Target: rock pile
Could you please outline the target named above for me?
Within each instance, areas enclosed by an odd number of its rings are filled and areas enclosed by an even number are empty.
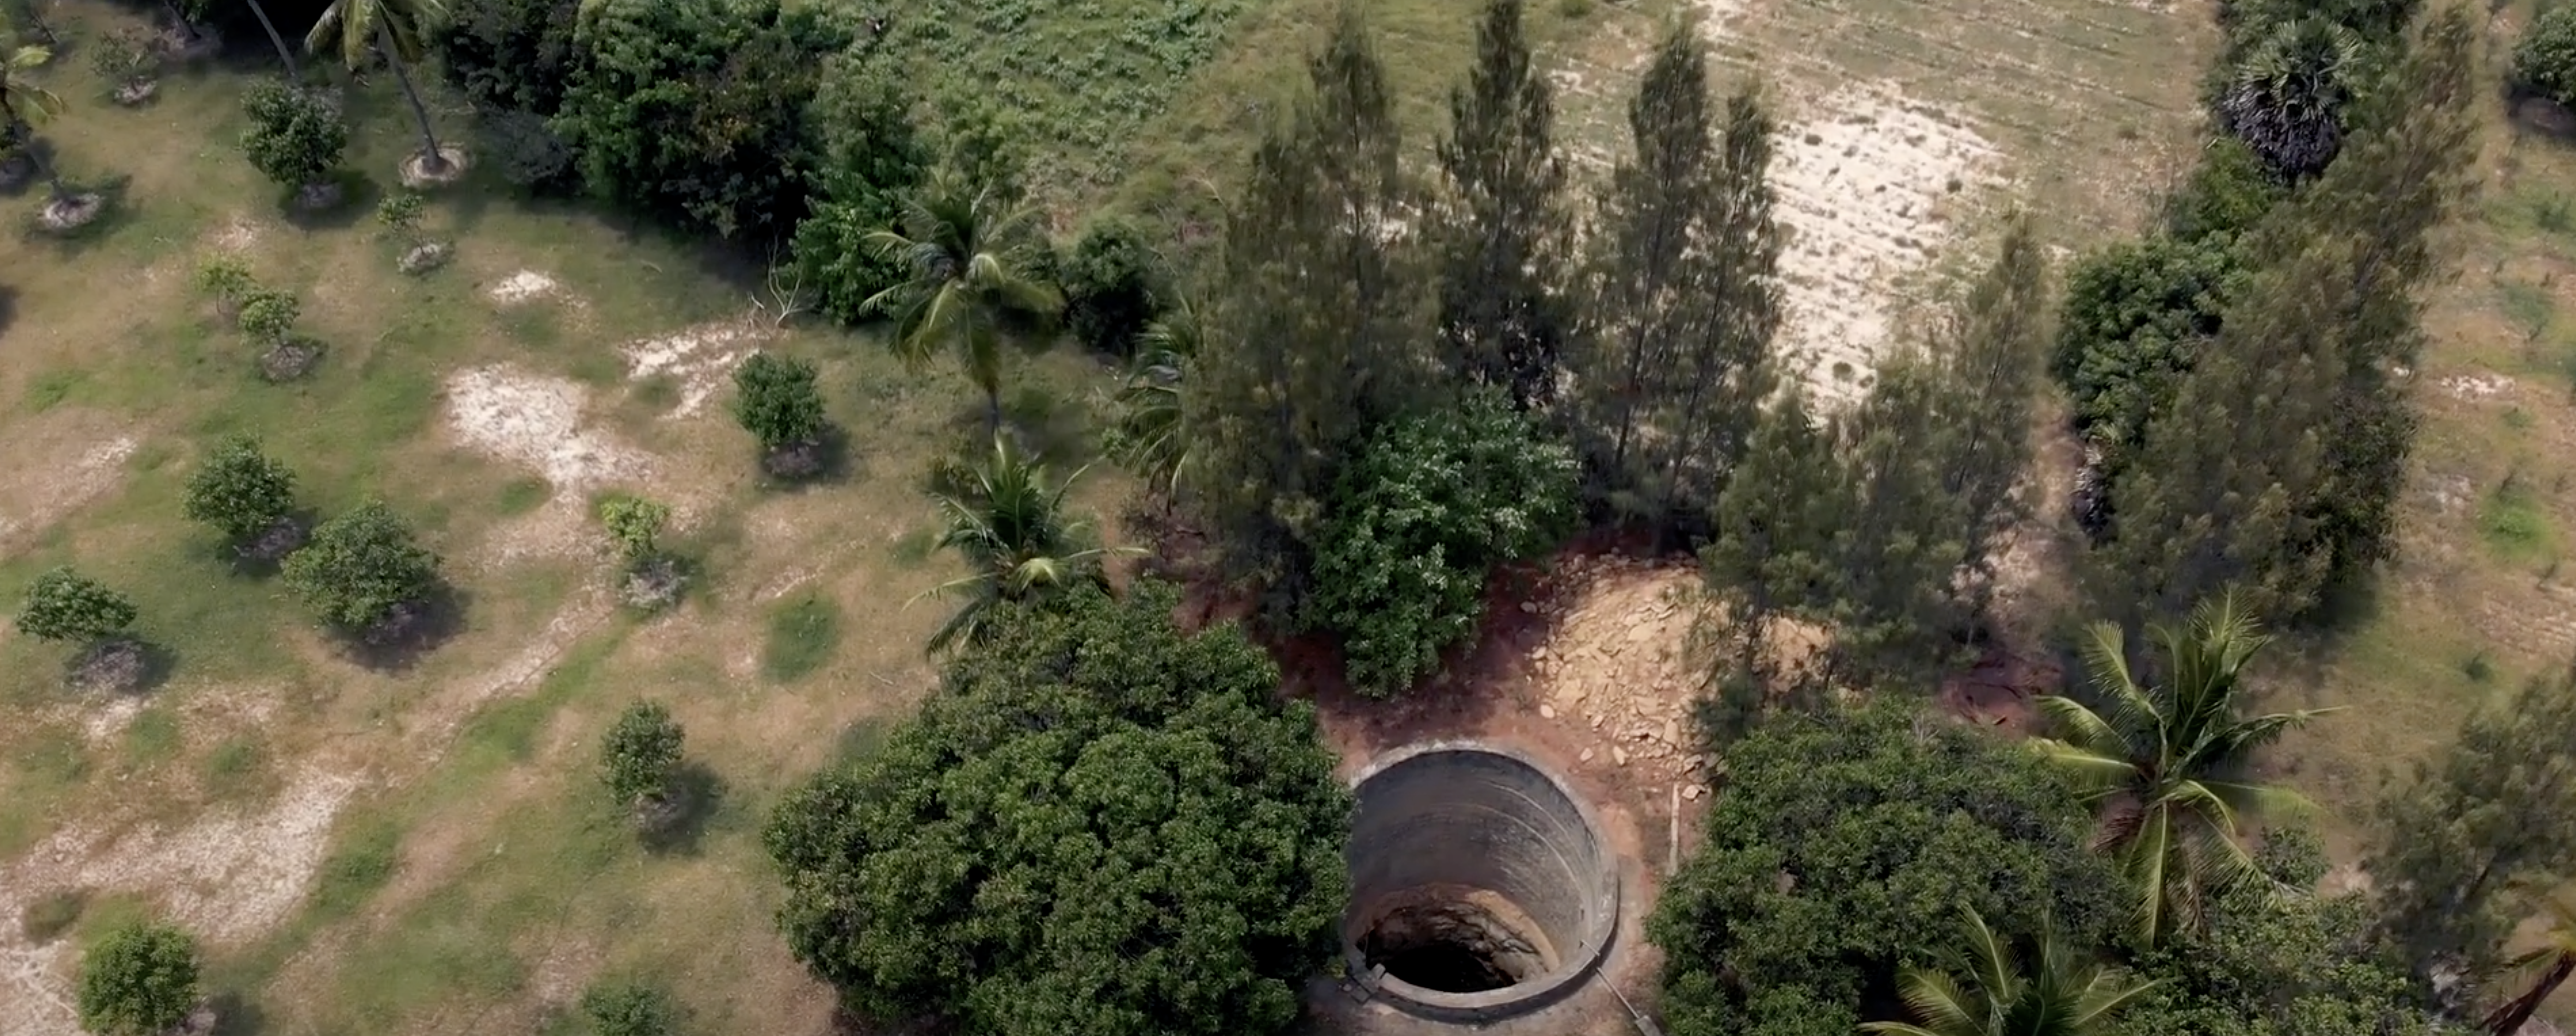
[[[1571,559],[1553,574],[1554,597],[1526,604],[1525,610],[1548,619],[1547,634],[1526,656],[1541,719],[1590,730],[1593,744],[1581,751],[1581,762],[1594,765],[1605,756],[1612,767],[1644,769],[1638,777],[1704,780],[1711,760],[1699,748],[1690,712],[1705,668],[1693,663],[1692,633],[1702,609],[1696,573],[1688,564],[1603,556]],[[1695,783],[1684,792],[1694,800],[1706,790]]]

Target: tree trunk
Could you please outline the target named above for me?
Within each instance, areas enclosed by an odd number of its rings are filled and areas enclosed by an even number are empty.
[[[380,16],[377,21],[378,42],[420,124],[427,145],[422,170],[435,174],[445,172],[448,165],[440,150],[429,115],[409,78],[400,52],[386,22]]]
[[[301,83],[300,69],[292,51],[258,0],[249,0],[249,6],[278,51],[285,66],[290,81]]]
[[[988,403],[988,436],[998,436],[1001,428],[1002,412],[998,400],[998,383],[985,386]]]
[[[2512,1036],[2529,1020],[2536,1010],[2576,969],[2576,956],[2562,953],[2552,960],[2550,968],[2528,990],[2500,1007],[2480,1024],[2494,1036]]]

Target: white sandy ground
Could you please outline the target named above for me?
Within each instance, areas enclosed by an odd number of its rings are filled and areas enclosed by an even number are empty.
[[[139,445],[132,436],[120,435],[86,448],[71,464],[10,479],[10,484],[23,487],[24,492],[0,501],[0,548],[6,548],[23,534],[34,534],[59,520],[116,486],[124,463]],[[30,464],[45,464],[44,457],[28,456],[17,459]],[[0,469],[19,467],[0,459]]]
[[[751,354],[769,335],[746,319],[701,324],[664,336],[631,342],[621,348],[632,381],[667,375],[677,380],[681,397],[669,417],[686,417],[696,414],[725,383],[736,365]]]
[[[589,389],[577,382],[498,365],[465,369],[448,377],[446,416],[459,441],[486,454],[527,467],[546,480],[554,491],[541,508],[495,527],[478,557],[488,564],[501,564],[529,556],[563,556],[582,552],[590,539],[585,508],[589,492],[609,484],[638,481],[650,475],[655,467],[650,456],[585,423]]]
[[[519,270],[487,289],[489,297],[498,305],[508,306],[521,304],[536,300],[564,297],[562,288],[552,277],[534,270]]]

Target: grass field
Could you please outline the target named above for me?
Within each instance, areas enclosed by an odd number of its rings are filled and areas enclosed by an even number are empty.
[[[235,151],[241,68],[172,75],[152,108],[118,110],[72,52],[47,77],[74,106],[46,135],[75,179],[119,179],[114,221],[71,243],[0,229],[0,277],[15,293],[0,360],[0,596],[66,561],[133,594],[174,670],[148,697],[111,701],[64,691],[61,650],[0,632],[0,1034],[64,1033],[69,948],[114,920],[157,909],[202,933],[236,1033],[555,1031],[584,985],[607,976],[667,981],[704,1032],[820,1032],[830,1004],[775,937],[757,823],[780,788],[875,733],[929,686],[918,645],[942,615],[904,604],[950,571],[933,555],[924,470],[977,433],[975,397],[949,372],[907,373],[870,337],[751,319],[758,277],[719,255],[582,207],[516,201],[485,171],[433,200],[429,228],[459,244],[456,264],[418,279],[397,275],[363,197],[329,220],[292,218]],[[1759,68],[1779,103],[1800,340],[1821,363],[1872,356],[1942,269],[2016,203],[2041,215],[2050,241],[2078,250],[2136,226],[2194,139],[2196,81],[2213,37],[2206,10],[2088,0],[1759,0],[1697,11],[1732,75]],[[2499,112],[2485,219],[2460,233],[2461,274],[2440,299],[2420,380],[2428,424],[2407,506],[2406,554],[2345,636],[2292,649],[2276,698],[2352,706],[2292,740],[2278,757],[2347,851],[2380,769],[2440,743],[2463,710],[2576,651],[2576,578],[2563,573],[2576,439],[2576,147],[2506,131]],[[931,33],[940,92],[990,81],[1042,144],[1039,168],[1062,227],[1104,200],[1160,213],[1200,244],[1214,232],[1204,200],[1292,91],[1332,0],[925,0],[900,10],[897,31]],[[180,484],[217,435],[260,433],[323,513],[382,496],[441,553],[464,606],[459,632],[406,667],[362,666],[320,636],[272,578],[240,572],[178,515]],[[725,362],[756,346],[815,359],[853,450],[842,477],[795,490],[765,484],[723,409]],[[1672,4],[1550,0],[1533,8],[1577,151],[1596,172],[1622,144],[1624,90]],[[697,816],[670,844],[640,845],[593,778],[595,736],[635,697],[663,699],[688,730]],[[239,255],[264,282],[295,290],[328,354],[310,380],[273,386],[187,282],[203,256]],[[645,619],[615,606],[588,501],[617,488],[674,503],[677,542],[701,575],[676,613]],[[1467,6],[1446,0],[1375,0],[1367,6],[1418,148],[1426,153],[1473,43]],[[1024,369],[1012,407],[1066,454],[1082,453],[1107,381],[1088,361],[1060,352]],[[352,94],[353,165],[382,185],[413,138],[388,82]],[[75,39],[126,22],[127,9],[88,1],[61,5]],[[1129,488],[1102,467],[1083,500],[1112,515]],[[12,221],[36,205],[28,193],[0,203]]]

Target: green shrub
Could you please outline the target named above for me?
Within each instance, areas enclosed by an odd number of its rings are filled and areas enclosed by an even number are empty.
[[[1339,476],[1326,511],[1311,574],[1307,625],[1342,637],[1351,686],[1376,697],[1399,693],[1436,668],[1440,651],[1468,638],[1477,626],[1487,574],[1493,566],[1544,551],[1570,531],[1575,521],[1579,466],[1570,447],[1542,435],[1532,423],[1495,398],[1478,397],[1458,410],[1399,422],[1373,438]]]
[[[445,17],[437,20],[428,36],[445,76],[480,110],[551,114],[560,106],[573,58],[579,0],[447,0]]]
[[[2570,107],[2576,107],[2576,3],[2550,5],[2528,25],[2513,51],[2511,77],[2516,88]]]
[[[2223,233],[2232,239],[2252,227],[2289,194],[2250,147],[2232,136],[2211,141],[2184,186],[2166,203],[2165,220],[2168,233],[2179,241],[2197,243]]]
[[[852,56],[835,58],[828,66],[814,104],[815,119],[823,128],[824,158],[812,214],[795,228],[793,256],[816,295],[820,312],[848,324],[874,316],[865,305],[878,294],[907,280],[907,265],[869,246],[868,235],[897,225],[906,194],[923,182],[931,156],[909,115],[912,99],[890,78]]]
[[[122,636],[138,616],[137,609],[125,596],[64,566],[41,573],[30,585],[16,624],[21,633],[44,640],[86,643]]]
[[[619,803],[630,805],[667,793],[681,760],[684,732],[661,703],[640,701],[627,706],[607,732],[601,742],[602,781]]]
[[[664,217],[688,230],[712,230],[721,236],[784,237],[807,212],[806,194],[817,156],[805,110],[815,91],[820,61],[779,28],[777,0],[601,0],[582,11],[566,93],[552,126],[576,156],[582,179],[592,190],[615,202]]]
[[[341,163],[348,141],[348,130],[338,107],[313,91],[274,80],[260,80],[245,93],[243,104],[250,121],[239,142],[252,165],[273,182],[293,189],[324,182]]]
[[[82,958],[77,995],[81,1028],[97,1036],[157,1036],[176,1026],[192,1009],[198,998],[199,964],[194,940],[185,932],[165,924],[146,922],[119,927],[107,933]]]
[[[630,564],[638,564],[659,556],[658,538],[671,514],[667,505],[635,497],[619,495],[602,500],[599,506],[599,515],[621,558]]]
[[[242,542],[261,535],[292,515],[295,505],[293,472],[263,453],[257,440],[247,436],[234,436],[223,441],[191,478],[185,491],[184,512],[188,519],[211,526],[231,541]]]
[[[1157,283],[1160,261],[1146,235],[1130,221],[1111,217],[1094,223],[1079,240],[1061,273],[1068,325],[1079,343],[1095,351],[1125,358],[1133,352],[1136,340],[1161,311]]]
[[[245,263],[231,256],[218,254],[210,256],[201,261],[192,279],[196,291],[222,302],[238,304],[259,287]]]
[[[732,410],[740,426],[755,436],[765,450],[773,451],[818,440],[824,428],[824,408],[818,385],[818,371],[811,362],[786,359],[762,351],[747,358],[735,371],[734,380],[737,391]]]
[[[635,982],[595,984],[585,991],[580,1002],[581,1012],[587,1020],[591,1036],[672,1036],[678,1026],[678,1010],[667,994],[657,987]]]
[[[300,301],[293,293],[261,287],[252,287],[241,301],[237,320],[241,330],[257,341],[268,343],[283,342],[292,334],[300,317]]]
[[[289,557],[284,567],[285,583],[327,624],[346,633],[363,633],[397,616],[401,609],[421,604],[436,588],[439,557],[417,544],[410,529],[381,502],[369,502],[317,526],[310,543]]]
[[[406,240],[415,235],[426,213],[425,197],[417,191],[403,190],[386,195],[379,203],[376,212],[377,221],[391,232]]]
[[[2114,452],[2136,445],[2148,419],[2164,411],[2192,362],[2192,350],[2218,332],[2223,311],[2243,276],[2236,254],[2223,239],[2197,244],[2159,237],[2112,247],[2081,260],[2070,273],[2054,363],[2055,372],[2072,397],[2077,425]]]
[[[106,35],[90,43],[91,68],[99,77],[113,88],[150,81],[158,70],[159,60],[153,39],[139,29],[127,28]]]

